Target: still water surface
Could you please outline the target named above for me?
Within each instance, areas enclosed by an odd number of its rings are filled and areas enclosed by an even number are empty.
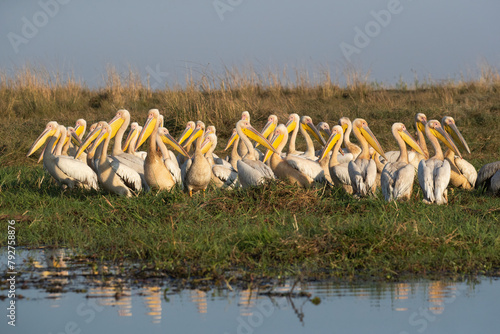
[[[3,315],[0,324],[0,333],[247,333],[496,333],[500,332],[500,279],[482,278],[474,282],[432,281],[417,281],[401,283],[342,283],[329,281],[300,283],[289,281],[268,284],[246,289],[233,287],[230,282],[222,288],[207,287],[180,289],[178,282],[164,279],[146,280],[123,278],[120,268],[93,265],[86,262],[69,262],[65,250],[33,250],[22,252],[18,260],[20,272],[16,286],[16,294],[23,297],[16,299],[16,328],[7,324],[7,308],[11,299],[5,298],[0,303]],[[6,256],[3,251],[0,260],[2,274],[6,272]],[[0,296],[7,297],[8,290],[0,290]],[[293,290],[292,295],[285,294]]]

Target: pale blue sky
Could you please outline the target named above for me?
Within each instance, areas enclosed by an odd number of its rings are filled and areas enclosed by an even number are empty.
[[[184,82],[185,73],[219,72],[223,66],[246,66],[252,63],[258,71],[269,68],[305,68],[312,74],[325,67],[329,67],[336,81],[343,82],[342,72],[349,60],[356,68],[370,72],[370,79],[389,84],[395,84],[400,77],[412,84],[415,72],[421,80],[427,77],[437,80],[473,75],[478,63],[485,60],[491,65],[500,68],[500,0],[465,1],[411,0],[306,1],[290,0],[234,0],[206,1],[154,0],[149,1],[117,0],[106,1],[88,0],[0,0],[0,69],[9,73],[27,62],[45,66],[50,70],[71,71],[91,86],[101,85],[107,63],[113,65],[124,75],[130,65],[145,78],[149,72],[151,83],[160,88],[166,83]],[[378,23],[372,13],[393,10],[390,18]],[[358,50],[347,59],[341,45],[350,45]],[[358,31],[367,36],[360,37]]]

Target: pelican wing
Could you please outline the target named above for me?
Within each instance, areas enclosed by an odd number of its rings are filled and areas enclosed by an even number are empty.
[[[434,170],[434,188],[435,186],[434,192],[437,204],[443,204],[447,203],[447,188],[450,181],[451,167],[448,160],[444,160],[440,165],[438,164]]]
[[[351,180],[349,174],[348,167],[348,163],[344,163],[333,167],[332,169],[331,167],[330,173],[335,175],[336,178],[342,183],[346,185],[351,185]]]
[[[433,159],[427,161],[423,160],[419,163],[418,172],[418,176],[419,184],[423,192],[424,197],[424,201],[432,203],[435,201],[434,190],[433,172],[434,164],[435,160]]]
[[[215,165],[212,167],[212,171],[214,175],[214,176],[224,182],[224,186],[229,188],[233,188],[237,179],[238,179],[238,173],[231,167],[232,168],[227,168],[221,165]]]
[[[81,161],[68,156],[57,156],[55,159],[55,164],[63,173],[87,186],[96,190],[100,189],[99,188],[98,183],[98,179],[96,173],[86,164]]]
[[[398,169],[393,191],[393,198],[398,199],[402,197],[409,192],[411,192],[413,185],[415,174],[415,169],[413,165],[409,164],[404,164],[406,165]]]
[[[458,169],[467,180],[468,180],[472,187],[474,187],[478,176],[478,174],[474,166],[464,159],[456,156],[454,162]]]
[[[489,163],[482,166],[478,173],[476,183],[478,187],[481,186],[489,180],[496,174],[500,175],[500,173],[496,173],[500,170],[500,161],[496,161],[496,162]]]
[[[297,156],[292,155],[287,157],[285,160],[290,166],[297,170],[301,172],[315,181],[316,182],[323,183],[327,182],[323,168],[316,162],[306,158],[302,158]]]
[[[250,186],[254,186],[262,184],[266,178],[271,179],[275,179],[274,174],[270,168],[266,165],[260,161],[256,161],[247,159],[238,160],[237,164],[238,170],[238,177],[243,187]]]
[[[359,159],[349,162],[348,166],[348,170],[351,181],[353,187],[354,193],[362,196],[366,196],[376,182],[377,168],[374,160]]]
[[[182,183],[182,175],[181,170],[178,165],[178,164],[176,159],[174,155],[174,159],[164,159],[163,161],[165,166],[172,176],[175,182],[175,183],[180,184]]]
[[[111,167],[115,173],[129,189],[131,189],[134,191],[138,191],[142,190],[142,180],[138,172],[132,168],[124,164],[119,160],[112,156],[110,163]]]
[[[397,172],[397,170],[395,166],[395,163],[388,162],[385,166],[381,174],[381,189],[384,197],[386,201],[391,201],[393,198],[393,193],[395,180],[395,176]],[[390,155],[386,157],[388,157],[389,160],[391,157],[391,155]]]

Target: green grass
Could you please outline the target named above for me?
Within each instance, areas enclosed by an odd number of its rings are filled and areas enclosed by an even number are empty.
[[[52,82],[42,75],[28,71],[16,79],[0,81],[0,214],[1,220],[15,219],[18,245],[30,247],[46,246],[70,248],[91,258],[120,261],[128,259],[142,263],[149,268],[158,268],[175,277],[195,275],[221,275],[235,270],[242,275],[370,277],[396,278],[412,275],[500,274],[500,198],[456,189],[449,194],[449,204],[444,206],[425,206],[419,186],[415,184],[411,201],[404,203],[386,203],[380,194],[375,198],[357,200],[337,189],[324,188],[305,190],[275,182],[258,188],[227,191],[212,189],[191,199],[177,188],[170,192],[150,193],[129,199],[101,192],[62,191],[26,151],[51,119],[70,126],[79,118],[85,118],[89,123],[112,118],[116,110],[123,107],[131,112],[133,121],[143,123],[149,108],[156,107],[165,115],[166,125],[175,136],[181,132],[188,120],[202,120],[217,127],[220,152],[243,110],[250,110],[253,125],[260,130],[270,113],[275,113],[283,123],[292,112],[311,116],[316,123],[322,120],[332,125],[342,116],[365,118],[386,152],[397,148],[389,129],[393,122],[400,121],[413,130],[413,117],[418,112],[424,112],[429,119],[440,119],[445,115],[452,115],[473,152],[466,157],[478,170],[483,164],[500,159],[500,79],[496,70],[483,80],[443,84],[429,83],[414,89],[377,89],[365,82],[356,82],[345,88],[328,81],[320,84],[285,85],[258,83],[251,79],[227,77],[209,82],[189,82],[185,89],[173,88],[155,92],[135,82],[122,83],[114,76],[107,87],[93,90],[74,82]],[[0,246],[6,246],[7,237],[0,239]],[[304,141],[299,141],[298,149],[304,148]]]

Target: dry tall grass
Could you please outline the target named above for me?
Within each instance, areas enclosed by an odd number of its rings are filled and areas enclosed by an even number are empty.
[[[188,75],[184,84],[157,90],[152,89],[148,82],[144,83],[137,71],[132,68],[123,76],[112,66],[108,67],[103,79],[106,86],[92,90],[71,75],[50,72],[43,68],[31,66],[16,69],[14,75],[8,75],[6,71],[0,71],[0,163],[9,165],[27,163],[32,160],[24,157],[32,142],[43,129],[46,123],[52,120],[70,126],[79,118],[85,118],[90,124],[100,120],[109,120],[119,108],[126,108],[131,112],[133,120],[143,124],[149,108],[159,108],[164,115],[170,132],[176,134],[182,130],[188,120],[202,120],[208,125],[216,125],[221,143],[227,138],[243,110],[250,110],[255,128],[261,128],[270,113],[276,114],[283,123],[289,113],[311,116],[315,122],[326,121],[332,125],[342,116],[366,118],[385,150],[397,148],[389,130],[393,122],[401,121],[411,129],[415,113],[423,112],[431,119],[449,115],[454,117],[473,152],[472,157],[479,162],[499,160],[500,126],[500,75],[498,69],[484,64],[478,68],[476,77],[454,81],[436,82],[430,79],[422,83],[415,80],[414,85],[400,85],[396,88],[382,88],[380,84],[369,82],[369,74],[348,67],[343,74],[347,84],[343,86],[334,80],[329,68],[323,68],[311,75],[304,70],[275,69],[259,72],[252,67],[244,68],[227,67],[219,73],[209,71]]]

